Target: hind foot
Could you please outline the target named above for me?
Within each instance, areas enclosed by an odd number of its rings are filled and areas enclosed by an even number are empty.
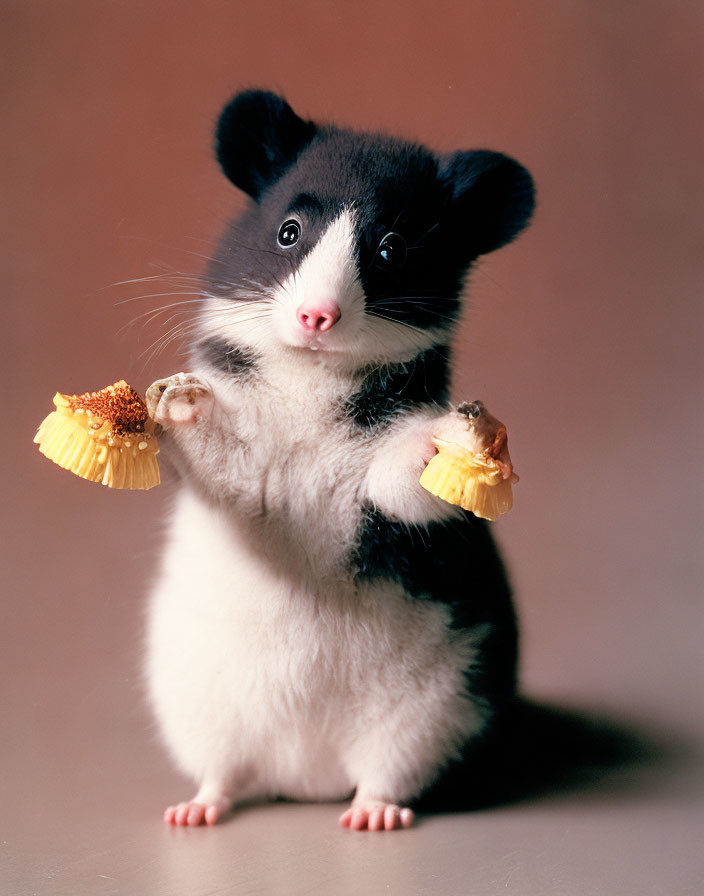
[[[376,801],[366,801],[359,804],[354,804],[342,814],[339,820],[341,826],[353,830],[386,831],[410,827],[414,820],[414,812],[409,808],[402,808],[397,805]]]
[[[164,812],[163,819],[166,824],[181,826],[198,826],[204,823],[208,825],[214,825],[230,808],[231,803],[229,799],[223,796],[214,798],[201,798],[199,793],[193,800],[170,806]]]

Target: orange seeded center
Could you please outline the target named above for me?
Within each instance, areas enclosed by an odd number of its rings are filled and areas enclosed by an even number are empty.
[[[116,433],[121,434],[128,432],[142,432],[148,415],[146,405],[137,392],[123,380],[118,382],[99,391],[89,392],[79,395],[64,396],[68,401],[72,411],[79,409],[87,410],[96,417],[111,422]]]

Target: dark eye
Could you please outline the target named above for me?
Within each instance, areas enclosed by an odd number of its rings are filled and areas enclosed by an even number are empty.
[[[385,235],[380,242],[378,250],[378,255],[384,264],[396,266],[403,264],[406,258],[407,249],[405,239],[397,233],[392,232]]]
[[[294,246],[299,240],[301,233],[301,225],[295,220],[291,219],[284,222],[279,229],[277,240],[279,245],[283,248],[288,248]]]

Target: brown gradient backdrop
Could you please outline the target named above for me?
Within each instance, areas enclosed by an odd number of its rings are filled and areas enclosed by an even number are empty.
[[[298,2],[33,2],[3,3],[3,254],[3,583],[3,841],[10,892],[92,893],[231,892],[289,892],[346,892],[354,880],[372,892],[465,892],[468,879],[483,893],[685,893],[697,876],[691,770],[687,764],[649,788],[641,779],[620,799],[606,790],[459,819],[429,822],[392,843],[336,836],[336,808],[283,807],[255,810],[213,832],[163,831],[157,819],[166,802],[191,795],[159,749],[143,703],[139,672],[143,606],[168,505],[169,487],[148,493],[115,493],[78,480],[42,459],[30,441],[55,392],[98,388],[123,376],[142,390],[155,378],[183,368],[175,343],[153,358],[149,344],[174,323],[124,329],[137,314],[178,298],[125,300],[171,288],[111,284],[167,271],[198,273],[222,224],[244,201],[219,173],[211,153],[213,123],[223,102],[239,87],[261,85],[284,91],[295,109],[313,117],[406,135],[441,149],[488,147],[512,153],[534,173],[540,199],[533,226],[516,244],[484,260],[470,280],[470,303],[457,351],[455,398],[483,398],[507,424],[520,479],[514,511],[496,527],[511,565],[523,627],[523,679],[528,693],[640,725],[691,748],[701,740],[701,594],[702,186],[703,14],[701,4],[642,0],[345,4]]]

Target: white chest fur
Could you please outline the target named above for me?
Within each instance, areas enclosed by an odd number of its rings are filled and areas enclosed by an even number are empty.
[[[328,574],[346,558],[357,534],[364,501],[361,491],[373,450],[373,441],[362,434],[354,437],[343,419],[344,399],[352,392],[350,378],[332,374],[312,357],[293,364],[271,365],[244,388],[208,371],[201,374],[209,379],[219,399],[220,413],[228,417],[233,431],[231,489],[235,497],[232,520],[244,539],[253,541],[253,551],[284,572],[301,572],[317,577]]]

